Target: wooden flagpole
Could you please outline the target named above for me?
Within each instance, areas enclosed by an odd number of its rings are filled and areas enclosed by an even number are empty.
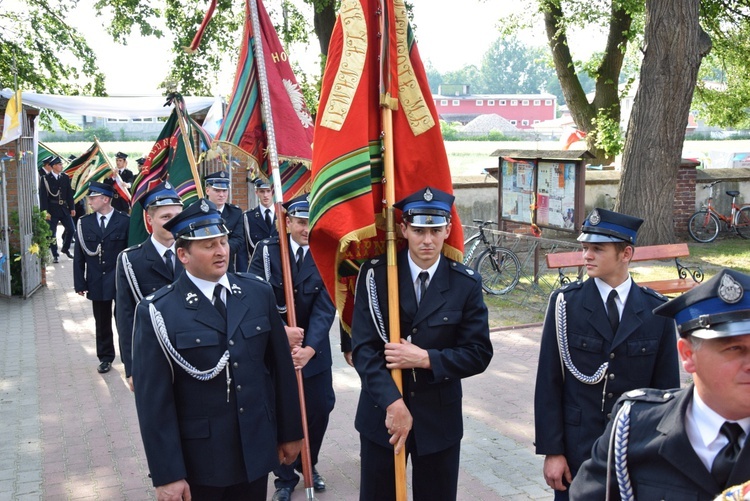
[[[398,273],[397,260],[395,210],[393,206],[395,202],[395,177],[393,137],[393,110],[398,108],[398,100],[390,95],[390,68],[382,66],[392,63],[387,55],[389,48],[389,35],[386,31],[386,18],[393,7],[390,1],[381,1],[380,24],[380,35],[381,44],[385,44],[380,51],[380,80],[381,94],[380,101],[382,121],[381,125],[383,134],[384,190],[386,205],[386,249],[389,325],[389,342],[400,343],[400,329]],[[397,501],[407,501],[406,479],[406,457],[405,446],[396,454],[394,445],[395,489]],[[402,369],[391,369],[391,375],[399,391],[403,395]]]
[[[251,18],[253,31],[256,65],[258,73],[258,81],[261,92],[261,104],[268,142],[268,160],[272,170],[275,199],[275,205],[280,243],[283,282],[287,311],[287,324],[291,327],[296,327],[296,311],[294,301],[289,251],[287,243],[286,219],[282,217],[283,211],[283,189],[279,169],[278,152],[276,146],[275,133],[263,49],[263,45],[257,4],[255,0],[247,0],[250,5]],[[302,371],[297,368],[296,373],[304,440],[304,444],[301,455],[306,498],[310,500],[315,499],[312,478],[312,469]]]
[[[204,197],[201,181],[198,172],[197,162],[193,150],[188,133],[188,128],[181,105],[184,103],[180,95],[175,93],[173,101],[178,118],[178,124],[182,137],[195,185],[197,196],[199,199]]]

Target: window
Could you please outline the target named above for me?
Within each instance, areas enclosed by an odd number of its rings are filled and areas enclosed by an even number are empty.
[[[510,103],[511,106],[516,106],[518,105],[518,101],[516,100],[511,100]]]
[[[548,99],[546,100],[545,101],[545,106],[551,106],[552,104],[552,100]]]
[[[448,104],[448,100],[444,99],[440,101],[440,105],[443,106],[447,106]]]
[[[107,121],[108,122],[112,123],[115,122],[128,122],[128,119],[126,118],[108,118]]]
[[[528,106],[529,104],[529,100],[525,100],[527,99],[523,100],[522,101],[522,106]]]
[[[533,123],[536,124],[540,123],[540,120],[534,120]]]
[[[541,104],[541,100],[537,100],[539,99],[535,100],[534,99],[533,104],[535,106],[540,106]]]
[[[459,106],[460,104],[460,100],[452,100],[452,106]]]
[[[493,100],[488,100],[487,103],[488,106],[493,106],[495,105],[495,101]]]
[[[506,106],[506,100],[499,100],[498,103],[499,106]]]
[[[517,121],[515,120],[510,120],[511,125],[515,125],[513,126],[517,125]]]
[[[527,126],[529,125],[529,121],[527,120],[522,120],[522,124],[523,126]]]
[[[475,104],[477,105],[475,106],[483,106],[483,100],[476,100]]]

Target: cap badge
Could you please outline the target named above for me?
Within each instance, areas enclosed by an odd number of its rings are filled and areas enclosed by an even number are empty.
[[[204,198],[203,200],[201,200],[200,210],[205,213],[208,213],[210,209]]]
[[[598,214],[598,210],[594,209],[590,215],[589,218],[589,224],[594,226],[598,225],[601,221],[601,217],[599,213]]]
[[[226,176],[225,172],[224,171],[220,171],[219,176],[221,178],[225,178]]]
[[[424,193],[423,198],[425,201],[430,202],[431,202],[434,197],[434,196],[430,189],[428,188],[427,188]]]
[[[185,298],[187,303],[191,305],[195,304],[198,300],[198,295],[192,292],[188,292]]]
[[[164,187],[167,189],[173,189],[172,185],[167,181],[165,181],[165,183]]]
[[[723,300],[725,303],[734,304],[741,300],[744,292],[741,284],[728,274],[725,274],[722,278],[719,286],[718,293],[719,298]]]

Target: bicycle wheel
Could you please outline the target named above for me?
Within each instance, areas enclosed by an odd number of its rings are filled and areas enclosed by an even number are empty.
[[[739,236],[746,239],[750,239],[750,206],[745,206],[738,211],[735,217],[735,228]]]
[[[475,271],[482,277],[482,288],[487,294],[500,295],[505,294],[511,291],[516,285],[520,279],[521,267],[518,257],[511,250],[500,247],[494,247],[484,251],[477,259],[475,267]]]
[[[701,210],[692,215],[688,223],[688,231],[691,237],[698,242],[705,243],[714,241],[718,234],[720,226],[718,218],[713,214],[705,210]]]

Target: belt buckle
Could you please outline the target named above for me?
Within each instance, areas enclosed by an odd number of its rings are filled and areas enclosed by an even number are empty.
[[[65,205],[65,201],[63,200],[59,200],[58,203],[59,201],[59,205]]]

